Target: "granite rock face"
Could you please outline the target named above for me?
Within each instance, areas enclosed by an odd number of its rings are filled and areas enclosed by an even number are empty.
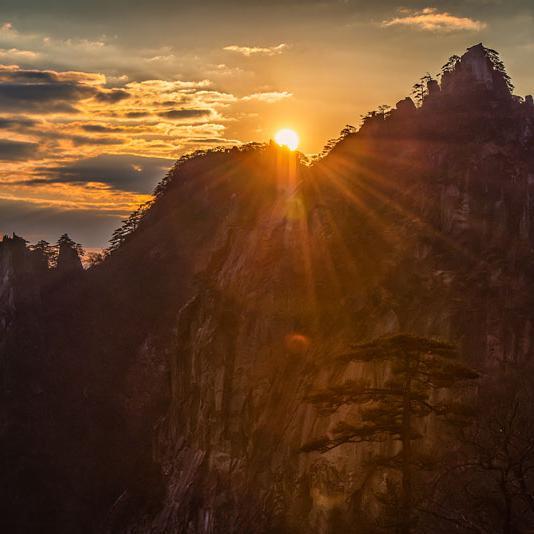
[[[123,245],[100,265],[67,283],[61,280],[38,285],[39,305],[31,298],[20,310],[42,310],[29,337],[33,346],[12,348],[9,357],[46,361],[46,371],[40,371],[39,406],[48,412],[17,441],[26,455],[16,457],[18,477],[6,495],[12,527],[30,495],[36,519],[18,531],[90,532],[167,533],[350,532],[359,524],[362,532],[378,506],[372,492],[385,483],[379,471],[369,483],[365,461],[377,446],[344,446],[325,454],[300,454],[300,446],[328,430],[351,410],[332,416],[321,415],[302,399],[314,388],[362,376],[378,384],[386,371],[379,366],[340,366],[334,359],[349,343],[400,331],[445,338],[457,344],[473,366],[496,376],[509,365],[521,366],[532,359],[534,264],[534,110],[505,91],[497,73],[490,71],[494,84],[471,84],[471,53],[445,91],[434,88],[420,108],[405,103],[390,114],[372,116],[358,132],[344,136],[326,156],[309,167],[297,155],[273,146],[254,146],[206,154],[185,161],[175,167],[164,191]],[[5,325],[13,306],[13,267],[5,254],[0,256],[0,313]],[[31,411],[36,407],[19,394],[12,396],[12,404]],[[23,468],[42,468],[35,478],[45,485],[31,484]],[[37,441],[46,444],[46,454],[34,456]],[[8,429],[3,437],[20,436],[19,429]],[[429,430],[439,437],[440,427],[435,421]],[[6,410],[10,422],[17,412]],[[2,362],[8,353],[2,345]]]

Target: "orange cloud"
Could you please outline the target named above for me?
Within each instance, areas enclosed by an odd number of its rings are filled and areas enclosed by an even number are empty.
[[[402,15],[382,22],[383,27],[401,26],[414,28],[426,31],[439,32],[468,31],[480,31],[486,28],[486,23],[478,20],[465,17],[459,17],[446,12],[441,12],[434,8],[425,8],[418,11],[402,10]]]
[[[267,103],[273,103],[290,98],[294,95],[287,91],[271,91],[269,92],[260,92],[245,96],[241,99],[246,102],[251,101],[257,101]]]
[[[246,46],[230,45],[223,48],[223,50],[232,52],[240,54],[249,57],[255,55],[261,55],[272,56],[280,54],[287,50],[290,46],[285,43],[282,43],[276,46],[266,47]]]

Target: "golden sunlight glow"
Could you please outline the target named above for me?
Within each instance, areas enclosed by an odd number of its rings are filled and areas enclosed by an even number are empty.
[[[300,141],[298,134],[294,130],[288,129],[282,129],[277,132],[275,136],[275,140],[278,145],[286,147],[293,151],[297,149]]]

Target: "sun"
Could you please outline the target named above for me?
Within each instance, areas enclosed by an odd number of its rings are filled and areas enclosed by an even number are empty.
[[[278,131],[275,135],[275,140],[278,145],[286,147],[293,151],[297,149],[299,145],[300,140],[298,134],[294,130],[285,128]]]

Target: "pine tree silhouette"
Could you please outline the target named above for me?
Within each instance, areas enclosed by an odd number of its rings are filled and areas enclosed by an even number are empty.
[[[325,452],[347,443],[378,442],[393,440],[400,443],[399,453],[378,460],[382,466],[399,472],[401,480],[399,503],[395,523],[401,534],[410,534],[415,523],[413,496],[413,470],[420,462],[412,447],[414,441],[424,439],[415,423],[432,415],[441,417],[456,425],[469,424],[471,414],[467,405],[461,402],[433,400],[433,390],[450,389],[463,382],[476,379],[478,374],[459,361],[457,349],[451,343],[409,335],[401,334],[390,337],[383,337],[367,343],[353,346],[351,352],[340,357],[342,361],[376,362],[381,361],[390,362],[391,376],[382,386],[371,386],[363,382],[350,381],[314,393],[306,399],[324,413],[332,413],[343,405],[357,404],[361,406],[361,420],[356,425],[345,421],[339,422],[331,435],[322,437],[307,444],[301,450],[305,452],[317,451]]]

